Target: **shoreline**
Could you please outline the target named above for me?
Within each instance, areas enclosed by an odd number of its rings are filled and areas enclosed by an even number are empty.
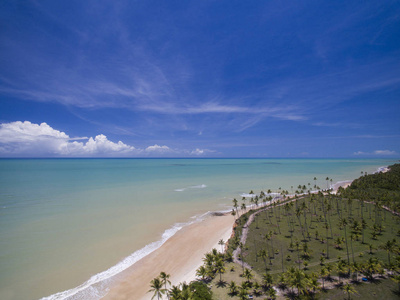
[[[189,282],[196,279],[196,270],[202,264],[202,260],[205,254],[215,248],[220,251],[219,240],[223,239],[225,242],[230,238],[235,220],[228,212],[220,216],[213,215],[201,221],[184,227],[165,242],[162,246],[139,261],[130,267],[119,276],[121,278],[111,285],[108,292],[102,299],[137,299],[146,300],[150,299],[153,295],[147,292],[150,288],[150,281],[159,275],[162,271],[171,275],[170,280],[172,285],[177,285],[183,282]]]
[[[84,287],[76,293],[65,295],[66,293],[75,289],[73,289],[42,298],[43,299],[65,299],[78,295],[82,295],[82,291],[88,296],[85,292],[100,283],[101,289],[91,295],[96,297],[92,299],[140,299],[146,300],[151,299],[152,294],[147,292],[150,288],[150,281],[159,275],[161,271],[171,275],[170,280],[172,285],[177,285],[184,282],[188,283],[196,279],[195,273],[198,267],[202,265],[202,260],[205,254],[215,248],[220,251],[221,247],[217,242],[222,239],[226,242],[230,238],[233,230],[235,219],[230,213],[226,211],[218,211],[208,212],[197,217],[197,221],[180,224],[183,226],[170,236],[159,246],[117,274]],[[332,191],[335,194],[341,185],[344,189],[351,184],[354,180],[342,180],[331,185]],[[373,173],[388,172],[388,167],[384,166],[379,168]],[[78,289],[89,282],[87,282],[77,288]],[[105,283],[106,287],[101,283]]]
[[[151,300],[152,294],[147,292],[150,288],[150,281],[159,275],[161,271],[171,274],[170,280],[172,285],[177,285],[184,282],[188,283],[196,279],[196,270],[203,264],[202,259],[206,253],[215,248],[219,251],[218,240],[223,239],[225,243],[230,238],[233,231],[235,219],[227,211],[221,216],[216,215],[211,212],[210,217],[184,227],[169,239],[163,245],[127,269],[129,274],[120,274],[123,278],[111,285],[107,293],[102,299],[130,299]],[[337,193],[339,187],[347,188],[355,179],[338,181],[332,185],[333,193]],[[385,172],[389,170],[386,165],[377,169],[374,173]],[[217,222],[219,218],[226,218],[231,220],[226,223]],[[173,262],[161,262],[162,259],[171,259]],[[175,251],[179,252],[176,256],[171,253]],[[198,237],[192,237],[197,231]],[[184,249],[180,248],[184,245]],[[204,229],[199,231],[200,228]]]

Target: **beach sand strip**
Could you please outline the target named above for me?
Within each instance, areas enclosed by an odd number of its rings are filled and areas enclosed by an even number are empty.
[[[195,275],[196,269],[203,264],[202,260],[205,254],[215,248],[221,252],[221,246],[217,243],[222,239],[226,242],[231,235],[234,222],[234,217],[229,214],[220,216],[212,216],[198,223],[192,224],[183,228],[168,240],[161,247],[139,261],[128,269],[125,277],[110,287],[109,293],[102,299],[139,299],[146,300],[151,299],[153,293],[147,293],[150,288],[150,281],[159,275],[161,271],[171,275],[170,280],[173,286],[185,281],[188,283],[196,278]]]

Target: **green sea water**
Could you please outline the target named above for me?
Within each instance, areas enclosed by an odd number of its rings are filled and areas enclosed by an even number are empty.
[[[183,226],[204,216],[210,211],[230,210],[233,198],[241,199],[242,195],[252,190],[256,193],[270,189],[276,192],[281,188],[289,191],[301,184],[314,186],[314,176],[322,189],[327,187],[326,176],[334,182],[355,179],[363,172],[373,173],[380,167],[395,163],[388,160],[356,159],[0,159],[0,299],[38,299],[50,295],[49,299],[99,299],[114,276],[156,248]]]

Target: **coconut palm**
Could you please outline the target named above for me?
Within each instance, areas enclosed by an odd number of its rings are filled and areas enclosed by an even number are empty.
[[[246,204],[244,203],[242,203],[241,207],[242,211],[243,209],[246,213],[247,209]]]
[[[351,299],[350,294],[356,293],[356,292],[355,288],[350,284],[349,283],[345,284],[342,288],[345,294],[346,292],[348,296],[348,299]]]
[[[396,240],[394,239],[392,240],[388,240],[387,242],[380,246],[380,248],[386,251],[388,256],[388,260],[389,266],[391,265],[390,258],[390,254],[391,252],[395,252],[396,248]]]
[[[247,279],[247,283],[250,284],[251,280],[252,278],[253,280],[254,275],[253,277],[252,271],[246,268],[244,271],[243,276],[243,277]]]
[[[273,288],[272,288],[268,290],[267,294],[267,298],[272,300],[276,299],[276,294],[277,296],[276,290]]]
[[[220,246],[221,244],[221,253],[225,252],[224,251],[223,246],[224,248],[225,243],[223,239],[220,239],[218,243]]]
[[[152,299],[157,296],[157,299],[159,300],[161,295],[161,298],[163,293],[164,295],[166,291],[167,290],[163,289],[163,282],[157,277],[158,278],[154,278],[150,283],[150,285],[151,289],[147,292],[154,292],[154,294],[152,298],[150,299]]]
[[[229,285],[228,284],[229,294],[232,296],[236,295],[238,292],[238,287],[234,281],[231,281]]]
[[[176,286],[172,286],[172,287],[168,294],[170,298],[170,300],[178,300],[182,299],[181,296],[182,296],[182,292],[180,288]]]
[[[262,281],[263,287],[264,285],[266,289],[270,289],[272,287],[273,283],[273,279],[272,275],[268,273],[264,273],[262,277]]]
[[[347,237],[347,224],[348,224],[346,219],[344,218],[340,218],[339,222],[339,226],[344,228],[345,232],[345,239],[347,255],[347,263],[350,264],[349,253]]]
[[[215,268],[216,272],[218,272],[220,275],[220,282],[222,282],[222,273],[224,273],[225,272],[224,263],[222,260],[223,259],[218,259],[215,264]]]
[[[247,300],[248,298],[248,289],[246,284],[244,285],[242,284],[240,288],[239,295],[238,295],[240,300]]]
[[[171,284],[170,279],[169,281],[170,275],[165,273],[166,272],[161,272],[159,276],[159,277],[161,281],[163,285],[164,283],[165,291],[169,290],[167,288],[167,284]],[[169,296],[167,293],[167,297],[169,300]]]
[[[310,277],[308,281],[308,288],[312,290],[313,294],[312,295],[313,299],[316,292],[316,291],[320,289],[320,284],[318,280],[318,276],[314,273],[311,273]]]
[[[328,274],[327,268],[326,267],[322,267],[320,271],[320,275],[322,280],[323,287],[321,288],[324,289],[324,282],[326,278],[326,277]]]
[[[236,211],[236,213],[238,216],[239,218],[238,207],[238,201],[235,197],[232,201],[233,201],[233,205]]]
[[[290,281],[290,285],[296,288],[299,295],[305,294],[307,291],[308,283],[306,275],[303,271],[299,269],[295,269],[295,270]]]
[[[264,249],[262,250],[260,250],[259,255],[263,260],[264,261],[265,269],[267,269],[266,259],[268,256],[268,252]]]
[[[208,274],[206,267],[203,265],[199,267],[196,271],[196,276],[201,277],[201,278],[203,281],[207,278]]]

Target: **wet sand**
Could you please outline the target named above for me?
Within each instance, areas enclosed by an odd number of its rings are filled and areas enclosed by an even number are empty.
[[[181,282],[190,282],[196,278],[195,273],[197,268],[203,264],[202,259],[206,253],[215,248],[221,252],[221,246],[217,243],[222,239],[226,242],[231,235],[234,222],[234,217],[229,214],[221,216],[212,216],[200,222],[185,227],[168,240],[164,245],[135,264],[122,274],[125,277],[110,287],[110,290],[103,299],[140,299],[147,300],[152,298],[153,294],[147,292],[150,288],[150,281],[159,275],[161,271],[171,275],[170,280],[173,285],[177,285]]]

